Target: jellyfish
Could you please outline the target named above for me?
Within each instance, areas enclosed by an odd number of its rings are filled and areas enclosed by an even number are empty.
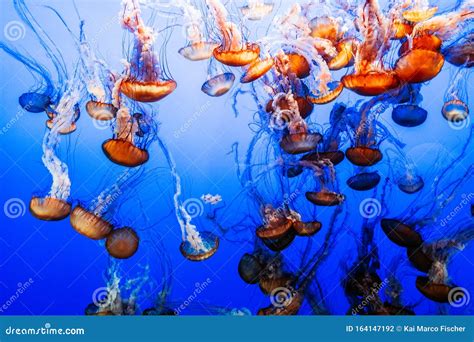
[[[272,2],[266,2],[263,0],[248,0],[248,4],[240,8],[242,14],[245,18],[249,20],[256,21],[261,20],[267,16],[273,11],[274,5]]]
[[[258,79],[268,72],[272,68],[274,64],[273,58],[269,57],[264,59],[256,59],[255,61],[248,65],[247,69],[242,76],[240,80],[241,83],[249,83],[254,81]]]
[[[400,146],[393,144],[394,148],[388,148],[386,151],[387,154],[395,153],[396,155],[393,159],[393,165],[392,170],[394,174],[393,176],[398,187],[401,191],[407,194],[413,194],[418,192],[423,189],[425,184],[423,178],[419,175],[416,167],[413,161],[405,154]]]
[[[469,33],[448,44],[442,48],[442,52],[446,59],[446,61],[453,65],[460,67],[464,67],[471,68],[474,64],[474,33]]]
[[[423,242],[421,235],[418,233],[411,227],[395,219],[381,219],[381,225],[382,229],[389,239],[396,244],[402,247],[411,248],[416,248],[420,247]]]
[[[89,201],[77,204],[72,211],[70,217],[70,224],[78,233],[88,238],[95,240],[101,240],[107,238],[113,230],[115,226],[113,219],[117,212],[122,202],[121,197],[131,189],[135,188],[145,179],[140,168],[134,169],[127,169],[118,176],[114,183],[104,189],[93,199]]]
[[[223,5],[220,0],[206,0],[207,4],[213,14],[218,29],[219,29],[221,37],[221,44],[213,50],[213,54],[214,58],[223,64],[230,66],[245,66],[257,59],[260,53],[260,49],[257,44],[247,43],[238,27],[235,23],[228,21],[228,13],[226,9]]]
[[[393,71],[385,69],[382,60],[390,45],[385,42],[389,41],[391,31],[387,26],[391,18],[387,18],[380,10],[379,6],[376,0],[367,0],[364,5],[360,8],[356,22],[358,28],[361,34],[364,38],[362,42],[358,45],[355,57],[355,73],[344,76],[342,79],[344,86],[360,95],[367,96],[379,95],[391,89],[397,88],[400,82],[396,75]]]
[[[208,76],[206,81],[202,84],[201,91],[209,96],[214,97],[219,97],[229,92],[233,85],[235,80],[235,75],[231,72],[224,69],[217,65],[214,60],[211,60],[209,64],[208,71]]]
[[[426,120],[428,114],[427,111],[417,105],[409,104],[403,104],[395,107],[392,112],[392,118],[394,122],[401,126],[406,127],[416,127],[422,125]]]
[[[187,43],[185,47],[181,48],[179,52],[183,57],[191,61],[197,61],[206,60],[212,57],[213,51],[218,45],[218,44],[208,40],[205,36],[205,24],[202,13],[194,6],[193,6],[189,0],[179,0],[172,5],[179,7],[183,15],[183,23],[187,39]]]
[[[54,107],[55,116],[52,120],[52,125],[50,130],[46,132],[42,143],[43,153],[42,159],[43,163],[50,173],[52,177],[52,184],[49,193],[44,197],[33,196],[30,202],[30,210],[32,215],[42,220],[61,220],[67,217],[71,209],[71,205],[68,201],[70,193],[71,182],[69,177],[68,166],[57,157],[56,150],[60,142],[60,137],[62,130],[67,129],[74,124],[77,107],[82,94],[83,86],[79,79],[79,73],[76,69],[75,77],[67,82],[66,88],[58,104]]]
[[[91,99],[86,104],[86,110],[90,117],[95,120],[104,121],[109,121],[115,118],[117,113],[117,109],[112,103],[112,73],[108,71],[105,62],[98,59],[93,52],[85,34],[84,25],[82,21],[80,29],[80,43],[79,48],[81,59],[83,66],[83,74],[82,76],[86,84],[86,89]],[[107,81],[103,81],[104,77]]]
[[[378,185],[381,179],[380,175],[376,172],[362,172],[350,177],[347,181],[348,186],[354,190],[361,191],[365,191],[370,190]]]
[[[469,114],[467,86],[470,74],[468,68],[459,68],[450,79],[450,84],[446,90],[444,97],[444,103],[442,109],[442,114],[445,119],[454,124],[458,124],[466,120]]]
[[[155,102],[160,100],[172,93],[176,87],[176,82],[166,76],[166,71],[159,64],[158,57],[153,48],[155,40],[155,34],[152,27],[146,26],[141,16],[140,8],[136,0],[128,0],[123,2],[122,24],[124,28],[133,33],[135,39],[132,57],[126,65],[125,75],[116,82],[116,86],[124,95],[133,100],[141,102]]]
[[[191,261],[202,261],[207,259],[214,255],[218,249],[219,245],[219,240],[218,236],[209,231],[199,232],[196,226],[192,224],[192,218],[187,211],[181,199],[182,192],[181,179],[177,171],[175,162],[171,154],[166,147],[161,139],[158,138],[158,142],[170,168],[172,178],[173,178],[175,192],[174,193],[173,200],[176,218],[180,226],[182,241],[180,245],[180,252],[185,258]]]
[[[123,227],[115,229],[107,235],[105,245],[108,252],[111,256],[120,259],[125,259],[129,258],[135,254],[138,248],[139,242],[139,238],[137,234],[133,228],[127,227]]]
[[[457,291],[458,287],[450,281],[448,274],[448,265],[453,256],[464,248],[473,238],[472,222],[461,223],[459,228],[454,231],[449,232],[446,236],[439,240],[426,244],[421,247],[422,251],[432,262],[427,276],[419,276],[416,280],[416,288],[427,298],[436,302],[442,303],[446,303],[452,300],[458,300],[466,295],[464,290]]]
[[[117,111],[116,120],[116,125],[114,135],[114,137],[105,141],[102,145],[102,149],[107,158],[116,164],[128,167],[135,167],[145,164],[149,159],[149,154],[146,148],[146,145],[151,142],[143,139],[143,130],[140,129],[140,120],[137,119],[143,116],[131,116],[129,108],[123,106]],[[146,134],[150,141],[154,138],[153,131],[151,134]]]
[[[320,187],[319,191],[310,191],[305,194],[307,200],[318,206],[336,206],[341,204],[345,201],[345,196],[331,189],[334,185],[335,179],[335,172],[333,164],[328,159],[324,159],[320,161],[302,161],[301,163],[305,166],[313,170],[314,173],[320,183]]]
[[[404,10],[402,14],[403,18],[408,21],[412,23],[417,23],[425,21],[431,18],[435,15],[439,8],[435,6],[430,7],[429,0],[415,0],[408,9]]]

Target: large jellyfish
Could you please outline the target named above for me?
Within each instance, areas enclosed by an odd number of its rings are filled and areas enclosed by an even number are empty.
[[[134,36],[134,44],[131,56],[126,65],[126,69],[122,78],[116,81],[116,85],[124,95],[136,101],[145,102],[154,102],[158,101],[172,93],[176,87],[176,82],[167,76],[167,71],[164,66],[164,63],[161,67],[157,55],[154,50],[155,37],[155,33],[152,27],[145,24],[137,0],[129,0],[123,1],[122,24],[124,28],[131,32]]]

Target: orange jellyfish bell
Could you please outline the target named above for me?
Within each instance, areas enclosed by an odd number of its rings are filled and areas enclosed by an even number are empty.
[[[406,54],[402,55],[396,63],[394,70],[400,80],[409,83],[422,83],[430,80],[439,74],[444,64],[444,58],[442,54],[438,52],[424,49],[415,49],[407,52]]]
[[[95,101],[91,100],[86,103],[86,111],[93,119],[101,121],[107,121],[111,120],[115,117],[117,113],[117,109],[111,104]]]
[[[434,35],[426,34],[414,37],[411,45],[408,40],[404,42],[401,46],[399,50],[399,56],[403,55],[411,50],[422,49],[422,50],[439,51],[441,47],[442,43],[441,39]]]
[[[397,220],[391,219],[382,219],[381,224],[382,229],[388,238],[393,242],[398,245],[402,247],[420,247],[423,241],[420,234],[415,231],[407,225]]]
[[[355,92],[360,95],[365,96],[376,96],[398,87],[400,82],[396,74],[390,71],[373,71],[368,73],[362,74],[355,74],[347,75],[342,78],[342,82],[345,87]]]
[[[183,241],[180,245],[180,251],[185,258],[191,261],[201,261],[205,260],[209,258],[215,254],[219,246],[219,237],[209,232],[201,232],[200,236],[202,243],[204,249],[196,249],[191,243],[187,241]]]
[[[363,146],[353,147],[346,150],[346,156],[349,161],[353,164],[357,166],[372,166],[376,164],[382,160],[383,156],[380,150],[376,148],[371,148]]]
[[[429,278],[422,276],[418,276],[416,280],[416,288],[427,298],[436,302],[443,303],[449,303],[449,295],[451,291],[454,287],[444,284],[439,284],[431,282]]]
[[[405,38],[413,32],[413,25],[408,22],[404,20],[396,19],[393,23],[393,34],[392,39],[396,39],[396,40]]]
[[[314,38],[319,38],[328,40],[334,43],[339,40],[341,34],[339,29],[339,25],[337,21],[331,17],[325,16],[317,17],[311,20],[310,25],[311,31],[310,36]]]
[[[329,103],[333,101],[340,95],[344,88],[343,84],[338,81],[334,81],[327,84],[327,90],[325,91],[318,91],[308,96],[307,97],[307,98],[311,103],[320,105]]]
[[[147,162],[149,158],[149,154],[147,150],[138,147],[132,144],[129,140],[121,139],[108,139],[102,144],[102,148],[106,156],[113,162],[120,165],[130,167],[135,167],[143,164]]]
[[[69,214],[71,210],[71,205],[67,202],[63,200],[51,197],[33,197],[30,201],[29,208],[32,215],[37,218],[41,220],[48,221],[57,221],[66,218]]]
[[[112,224],[111,224],[104,219],[95,214],[88,211],[80,206],[76,206],[72,212],[70,216],[70,222],[72,227],[79,233],[91,239],[96,240],[104,239],[111,232],[113,228]]]
[[[414,8],[407,10],[405,10],[402,14],[403,18],[408,21],[414,23],[418,23],[430,19],[435,15],[438,10],[438,7],[428,7],[426,8]]]
[[[125,227],[113,230],[107,237],[105,246],[109,254],[113,257],[119,259],[125,259],[129,258],[135,254],[138,248],[139,244],[139,238],[136,232],[132,228],[128,227]]]
[[[353,65],[355,55],[357,50],[357,46],[358,42],[352,38],[348,38],[350,39],[345,39],[337,43],[336,48],[338,54],[327,63],[330,70],[339,70],[346,67]]]
[[[280,143],[280,147],[287,153],[292,154],[297,154],[306,153],[311,151],[315,149],[317,145],[322,139],[322,135],[318,133],[294,133],[292,134],[288,134],[284,136]]]
[[[323,191],[315,192],[306,192],[306,196],[307,200],[316,205],[321,206],[334,206],[339,205],[343,203],[345,199],[345,196],[341,194],[325,190],[321,190]]]
[[[282,217],[275,221],[273,221],[267,225],[262,226],[257,229],[256,234],[259,238],[264,239],[277,239],[282,237],[291,229],[293,222],[285,217]]]
[[[240,80],[241,83],[249,83],[254,81],[258,79],[268,72],[272,68],[274,64],[274,59],[270,57],[262,60],[258,59],[253,62],[249,65],[247,69],[242,76]]]
[[[183,57],[191,61],[199,61],[206,60],[212,57],[214,49],[219,45],[212,42],[198,41],[200,42],[195,42],[189,45],[182,48],[178,51]]]
[[[309,76],[311,71],[309,63],[305,57],[299,54],[295,53],[289,53],[285,54],[288,59],[288,67],[290,72],[295,74],[297,78],[303,79]]]
[[[214,58],[223,64],[235,67],[239,67],[247,65],[251,63],[257,59],[260,53],[260,47],[256,44],[250,43],[246,43],[244,47],[239,50],[235,50],[227,49],[222,45],[217,47],[213,50],[213,54]]]
[[[305,222],[298,221],[293,224],[293,228],[296,233],[296,235],[301,236],[312,236],[314,235],[321,230],[322,226],[321,222],[315,221],[305,223]]]
[[[160,100],[172,93],[176,89],[177,83],[173,80],[141,81],[130,79],[122,81],[120,88],[121,92],[129,98],[136,101],[143,102],[155,102]]]

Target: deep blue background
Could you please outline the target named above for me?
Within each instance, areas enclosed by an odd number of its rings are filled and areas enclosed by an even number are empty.
[[[104,273],[108,264],[108,258],[102,245],[79,235],[70,227],[68,220],[52,223],[35,220],[26,209],[25,215],[10,220],[0,211],[0,305],[16,292],[18,286],[32,278],[35,282],[1,314],[82,314],[94,291],[104,285]],[[219,194],[228,202],[238,194],[240,186],[237,180],[233,156],[228,154],[233,143],[238,141],[243,152],[253,134],[247,126],[256,107],[249,98],[241,97],[239,102],[240,116],[235,118],[231,108],[231,95],[220,98],[209,98],[199,90],[206,77],[206,62],[189,62],[176,53],[184,43],[183,31],[177,27],[167,48],[168,64],[179,88],[156,107],[161,124],[160,135],[174,155],[183,182],[184,198],[198,198],[204,193]],[[193,309],[182,313],[220,313],[216,308],[248,308],[253,312],[269,303],[256,286],[248,286],[239,278],[236,270],[240,255],[253,249],[250,243],[232,243],[222,239],[218,253],[206,262],[190,263],[179,254],[180,232],[172,214],[172,184],[163,157],[155,143],[150,149],[151,158],[146,170],[154,170],[137,190],[129,195],[120,216],[121,224],[134,226],[143,237],[140,252],[124,266],[133,277],[141,273],[140,265],[150,264],[151,276],[159,283],[163,273],[160,262],[165,254],[171,261],[173,284],[169,299],[171,307],[178,305],[194,291],[196,284],[211,279],[210,284],[191,305]],[[17,103],[18,96],[32,87],[32,77],[22,65],[1,51],[0,127],[7,127],[7,133],[0,135],[0,204],[17,197],[27,205],[32,193],[48,190],[50,177],[41,160],[45,115],[23,112]],[[470,129],[452,130],[441,116],[440,110],[453,67],[446,65],[440,75],[423,88],[423,106],[429,113],[427,122],[419,128],[403,129],[392,124],[389,110],[381,118],[407,145],[406,150],[424,176],[428,188],[439,170],[433,167],[437,156],[444,162],[451,160],[467,137]],[[101,150],[101,143],[111,135],[109,131],[95,128],[88,116],[83,115],[74,134],[62,139],[61,156],[69,165],[72,182],[72,199],[87,200],[98,194],[106,183],[121,173],[122,168],[107,161]],[[86,22],[86,33],[95,43],[96,50],[115,70],[120,70],[123,31],[118,24],[119,1],[85,1],[77,1],[79,11]],[[354,237],[350,234],[342,234],[328,261],[316,273],[327,295],[326,304],[332,313],[343,314],[349,308],[339,284],[342,276],[342,263],[355,257]],[[52,14],[37,4],[49,4],[56,8],[77,32],[77,19],[70,5],[62,1],[38,1],[30,8],[57,44],[67,62],[73,62],[78,56],[69,36]],[[454,258],[449,268],[452,281],[474,293],[474,281],[472,277],[474,249],[471,245]],[[438,306],[422,298],[414,286],[416,272],[406,264],[402,266],[405,303],[417,304],[417,313],[434,314],[443,312]],[[10,43],[51,68],[32,33],[27,29],[23,38]],[[360,228],[359,203],[371,194],[350,192],[344,184],[343,188],[350,196],[349,209],[354,212],[346,223],[357,233]],[[405,260],[405,256],[377,230],[376,234],[384,265],[389,265],[394,259]],[[2,0],[0,14],[1,27],[18,18],[10,2]],[[410,197],[396,192],[389,200],[390,209],[396,214],[407,207]],[[332,105],[317,107],[311,118],[321,124],[325,122]],[[289,258],[298,258],[305,243],[299,240],[284,253]],[[471,178],[453,200],[454,206],[460,203],[462,194],[474,193]],[[270,22],[252,23],[252,34],[261,37]],[[352,174],[353,168],[346,160],[338,170],[342,181]],[[352,104],[358,97],[346,89],[338,100]],[[471,304],[459,309],[444,307],[454,314],[473,313]],[[470,155],[454,174],[459,175],[474,161],[471,148]],[[314,237],[314,249],[322,243],[323,233]],[[163,246],[151,248],[152,239],[159,239]],[[155,21],[164,28],[167,18],[159,18]],[[189,127],[176,138],[176,132],[189,123]],[[467,93],[474,94],[471,83]],[[322,221],[326,223],[329,215],[323,215]],[[143,291],[152,297],[154,293]]]

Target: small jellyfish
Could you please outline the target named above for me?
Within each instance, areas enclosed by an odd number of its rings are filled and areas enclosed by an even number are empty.
[[[266,2],[263,0],[248,0],[248,4],[240,8],[242,14],[245,18],[249,20],[256,21],[261,20],[271,13],[273,11],[274,5],[272,2]]]
[[[339,70],[348,67],[352,66],[354,63],[354,57],[357,51],[357,47],[359,42],[353,38],[349,38],[339,41],[336,46],[337,55],[333,58],[328,61],[328,66],[330,70]]]
[[[449,295],[456,286],[450,286],[445,284],[439,283],[434,283],[430,281],[429,277],[423,276],[418,276],[416,279],[416,287],[423,295],[429,299],[439,303],[449,303]]]
[[[129,258],[135,254],[138,249],[139,245],[139,238],[136,232],[132,228],[128,227],[124,227],[122,228],[114,229],[106,238],[105,246],[109,254],[113,257],[119,259],[125,259]]]
[[[205,23],[201,11],[187,1],[177,1],[176,5],[180,8],[183,14],[183,19],[186,30],[187,43],[185,47],[181,48],[178,52],[185,58],[191,61],[199,61],[206,60],[212,57],[213,51],[218,45],[218,44],[207,40],[205,36]]]
[[[341,82],[337,81],[332,81],[327,84],[327,91],[317,91],[316,93],[308,95],[308,99],[311,103],[320,105],[329,103],[333,101],[340,95],[344,88],[343,84]]]
[[[306,198],[312,203],[319,206],[335,206],[339,205],[343,203],[345,199],[345,196],[341,194],[335,192],[324,190],[323,191],[315,192],[306,192]]]
[[[442,114],[445,119],[454,124],[458,124],[461,123],[467,119],[469,115],[468,98],[468,82],[470,74],[470,69],[466,68],[459,68],[450,79],[449,87],[446,90],[444,97],[444,104],[442,108]]]
[[[412,33],[414,26],[410,23],[405,20],[397,19],[396,18],[393,22],[393,34],[392,39],[399,40],[405,38]]]
[[[56,221],[61,220],[67,217],[71,210],[71,204],[64,200],[52,197],[33,197],[30,201],[29,208],[32,215],[41,220],[48,221]]]
[[[199,237],[200,239],[199,244],[199,248],[196,248],[195,244],[189,241],[183,241],[180,246],[180,250],[183,256],[192,261],[200,261],[205,260],[214,255],[217,250],[219,246],[219,241],[218,237],[210,232],[202,232]]]
[[[129,98],[141,102],[155,102],[160,100],[172,93],[176,89],[177,83],[171,79],[163,78],[162,70],[159,66],[158,57],[153,48],[154,40],[154,32],[152,27],[146,26],[142,19],[139,6],[137,0],[127,0],[123,2],[122,25],[125,28],[135,35],[135,40],[132,57],[127,68],[125,77],[117,81],[120,91]]]
[[[388,238],[393,242],[398,245],[402,247],[411,247],[416,248],[420,247],[423,242],[422,238],[419,233],[418,233],[409,226],[396,219],[382,219],[381,224],[382,229]]]
[[[474,67],[474,33],[469,33],[469,34],[461,36],[462,37],[442,49],[443,54],[448,62],[453,65],[461,67],[470,68]]]
[[[240,82],[243,83],[249,83],[254,81],[258,79],[268,72],[272,68],[274,64],[274,59],[270,57],[263,59],[258,59],[251,63],[241,77]]]
[[[359,191],[365,191],[370,190],[376,187],[379,183],[381,179],[380,175],[376,172],[362,172],[355,175],[351,177],[347,180],[347,184],[351,189]]]
[[[377,148],[368,147],[364,146],[360,146],[358,147],[352,147],[346,150],[346,156],[349,161],[353,164],[359,166],[372,166],[376,164],[382,160],[383,156],[381,151]]]
[[[116,133],[114,138],[106,140],[102,145],[102,149],[107,158],[116,164],[128,167],[135,167],[146,163],[149,159],[149,154],[147,150],[139,147],[135,143],[136,134],[139,129],[137,120],[131,116],[128,108],[122,107],[117,111],[116,126]]]
[[[280,146],[286,153],[293,154],[300,154],[309,152],[315,149],[317,145],[322,139],[322,135],[318,133],[313,133],[303,132],[301,133],[290,133],[284,136],[280,142]]]
[[[70,217],[70,222],[72,227],[79,233],[91,239],[96,240],[100,240],[106,238],[113,229],[113,225],[105,219],[97,214],[84,208],[79,205],[72,210]]]
[[[407,172],[401,177],[397,180],[397,184],[400,190],[408,194],[413,194],[419,192],[424,187],[424,183],[423,178],[410,170],[407,169]]]
[[[403,104],[397,106],[393,108],[392,114],[392,118],[394,122],[401,126],[406,127],[416,127],[422,125],[426,121],[428,114],[426,110],[422,108],[417,105],[411,104]]]
[[[200,90],[209,96],[214,97],[219,97],[227,93],[232,87],[234,83],[235,79],[235,75],[231,72],[224,69],[217,65],[216,66],[215,60],[211,60],[208,67],[208,73],[207,80],[203,84]]]
[[[247,43],[242,35],[241,31],[235,23],[228,21],[228,12],[220,0],[207,0],[207,3],[210,8],[215,20],[217,27],[221,34],[221,44],[213,50],[213,55],[220,63],[230,66],[245,66],[257,59],[260,53],[260,49],[257,44]]]
[[[322,223],[317,221],[305,222],[298,221],[293,224],[293,228],[297,236],[312,236],[319,232],[320,231],[322,227]]]
[[[51,99],[48,95],[40,93],[32,92],[22,94],[19,98],[19,103],[22,108],[29,112],[33,113],[37,113],[44,112],[48,108],[51,103]]]

